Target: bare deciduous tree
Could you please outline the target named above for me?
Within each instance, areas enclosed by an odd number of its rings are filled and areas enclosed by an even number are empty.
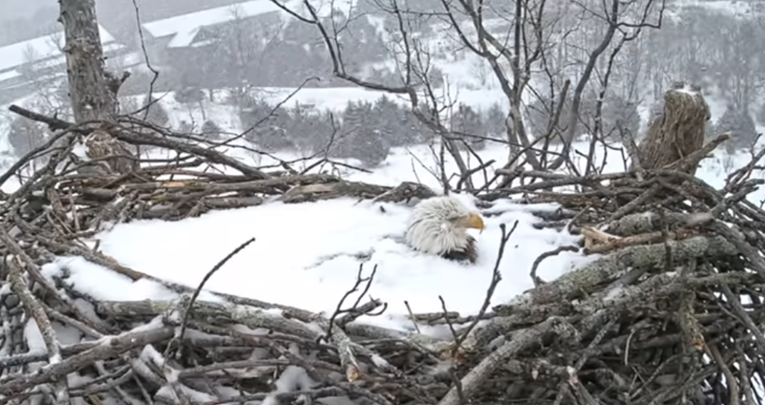
[[[567,153],[576,135],[575,129],[582,97],[593,74],[599,69],[609,69],[612,63],[604,64],[600,59],[610,48],[612,55],[618,53],[623,43],[636,37],[644,27],[660,27],[665,0],[606,1],[602,3],[593,1],[577,2],[548,2],[544,0],[519,0],[509,4],[491,4],[484,0],[439,0],[440,10],[433,10],[432,6],[416,9],[418,5],[410,3],[403,5],[396,0],[371,0],[395,20],[395,35],[389,34],[402,83],[397,86],[364,80],[361,72],[355,72],[344,62],[347,58],[333,22],[334,9],[329,9],[330,19],[323,15],[307,0],[302,3],[302,13],[288,8],[277,0],[271,1],[302,22],[315,26],[321,34],[332,62],[334,76],[369,89],[408,96],[413,113],[442,138],[446,150],[452,157],[467,189],[472,189],[471,172],[457,146],[458,138],[442,120],[438,94],[429,81],[428,70],[434,65],[425,35],[417,29],[423,19],[438,19],[448,24],[448,32],[456,38],[462,49],[477,56],[490,67],[510,107],[506,119],[506,142],[510,147],[506,169],[521,165],[521,158],[537,170],[556,169],[568,161]],[[573,102],[563,130],[558,126],[559,114],[552,114],[548,133],[532,142],[524,123],[523,103],[525,94],[536,92],[532,87],[534,76],[541,70],[565,85],[552,86],[556,105],[562,105],[570,84],[573,88]],[[584,25],[589,26],[584,49],[567,44],[567,36]],[[564,150],[551,162],[547,159],[549,139],[555,136],[562,140]],[[549,72],[556,56],[559,67],[556,73]],[[607,79],[600,81],[604,90],[608,84]],[[542,149],[534,144],[545,139]],[[621,38],[616,45],[613,38]],[[342,10],[347,14],[353,10]]]

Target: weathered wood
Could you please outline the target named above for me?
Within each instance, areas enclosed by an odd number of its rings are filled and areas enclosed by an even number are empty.
[[[389,190],[389,187],[378,186],[365,183],[344,181],[310,184],[293,187],[281,196],[280,200],[286,203],[296,203],[323,200],[345,197],[349,197],[363,199],[371,199]]]
[[[203,301],[195,301],[190,316],[193,320],[216,325],[231,325],[242,324],[252,328],[261,328],[290,334],[310,339],[315,339],[319,336],[315,330],[310,329],[298,322],[281,317],[279,310],[265,310],[228,303],[219,303]],[[173,301],[160,301],[145,300],[141,301],[104,301],[97,303],[96,312],[101,315],[120,318],[152,317],[160,315],[167,315],[174,311],[181,313],[185,310],[183,300]]]
[[[678,83],[675,87],[667,91],[664,96],[664,108],[662,114],[656,118],[650,126],[646,137],[639,146],[639,159],[643,169],[658,169],[670,164],[700,149],[703,145],[706,124],[711,115],[709,107],[699,89],[687,89],[685,83]],[[683,170],[692,175],[696,173],[697,166],[694,165]]]
[[[112,118],[118,113],[118,105],[116,95],[108,89],[105,63],[97,19],[94,0],[59,0],[60,6],[60,21],[64,26],[64,32],[66,43],[64,50],[66,56],[69,85],[69,94],[71,99],[74,118],[76,123],[95,120],[107,120]]]
[[[410,182],[403,182],[399,185],[378,196],[373,200],[376,202],[390,202],[399,203],[403,202],[412,205],[416,205],[419,201],[436,196],[435,192],[426,186],[418,183]]]
[[[495,370],[514,357],[519,355],[526,350],[541,343],[546,336],[554,335],[562,341],[567,341],[572,345],[576,344],[576,329],[560,318],[552,317],[530,328],[523,330],[514,336],[512,340],[506,342],[489,354],[461,380],[462,389],[453,386],[438,404],[443,405],[458,405],[462,403],[460,397],[471,397],[481,386],[480,381],[486,379]]]
[[[572,300],[629,267],[658,266],[665,262],[667,253],[664,244],[654,245],[633,246],[624,248],[570,272],[564,274],[554,281],[540,286],[518,297],[514,301],[518,303],[526,303],[535,305],[548,304],[564,299]],[[738,254],[738,249],[721,236],[709,237],[699,236],[680,241],[667,241],[672,253],[672,259],[678,263],[685,262],[702,257],[711,258]]]
[[[64,378],[68,374],[90,365],[97,361],[115,357],[130,350],[173,337],[174,328],[159,328],[127,333],[117,337],[111,336],[92,348],[74,355],[61,362],[52,364],[38,373],[16,375],[4,380],[0,387],[0,395],[14,395],[26,389],[42,384],[51,382],[59,378]]]
[[[63,49],[66,59],[70,98],[75,123],[80,124],[92,121],[112,121],[118,113],[118,103],[116,89],[112,84],[106,69],[94,0],[60,0],[60,21],[64,26],[65,45]],[[88,136],[85,141],[88,158],[95,159],[106,156],[121,156],[102,162],[106,169],[119,173],[125,173],[136,170],[138,166],[133,153],[109,134],[99,130],[97,136]],[[82,168],[81,172],[101,172],[98,166]]]

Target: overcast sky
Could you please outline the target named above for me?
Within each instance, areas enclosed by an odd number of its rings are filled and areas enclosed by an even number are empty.
[[[0,19],[11,18],[18,18],[19,16],[28,17],[32,15],[46,3],[54,2],[56,0],[0,0],[2,3],[0,15]]]

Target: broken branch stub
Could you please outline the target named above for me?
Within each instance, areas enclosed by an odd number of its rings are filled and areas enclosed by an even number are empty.
[[[711,116],[709,107],[700,90],[681,84],[667,91],[664,96],[664,105],[662,113],[650,124],[647,135],[639,146],[640,163],[643,170],[659,169],[675,162],[702,148],[703,144],[706,125]],[[682,170],[692,175],[696,172],[697,166],[695,164]]]

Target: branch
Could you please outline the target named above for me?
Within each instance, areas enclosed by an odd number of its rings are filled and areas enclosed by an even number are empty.
[[[193,305],[207,281],[211,278],[213,274],[219,270],[226,262],[245,248],[250,244],[255,241],[254,237],[246,241],[231,252],[220,261],[205,275],[203,279],[197,287],[186,306],[183,317],[181,322],[180,331],[178,335],[178,340],[182,342],[188,321]]]

